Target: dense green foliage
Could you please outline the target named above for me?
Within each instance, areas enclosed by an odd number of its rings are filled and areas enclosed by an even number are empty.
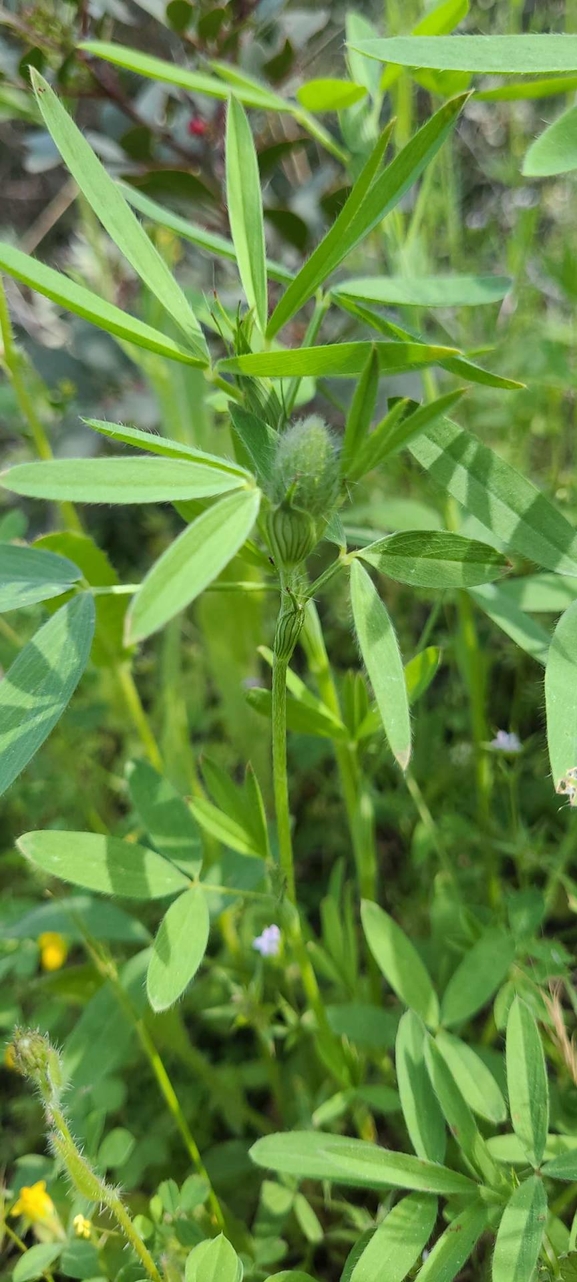
[[[20,1282],[66,1278],[118,1282],[453,1282],[573,1282],[577,1276],[577,1101],[574,820],[577,803],[577,547],[573,412],[577,252],[573,207],[577,15],[570,6],[386,0],[384,15],[169,0],[40,3],[2,10],[0,102],[8,199],[0,249],[2,468],[0,479],[0,778],[3,1139],[2,1275]],[[27,233],[10,203],[15,174],[42,203]]]

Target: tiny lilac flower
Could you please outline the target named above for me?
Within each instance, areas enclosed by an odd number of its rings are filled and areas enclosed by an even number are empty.
[[[262,957],[273,957],[278,955],[280,947],[281,937],[281,932],[277,924],[272,924],[263,929],[261,935],[255,938],[252,945],[254,949],[260,953]]]
[[[491,742],[490,746],[495,749],[502,752],[515,754],[521,752],[521,742],[518,736],[515,732],[508,732],[504,730],[498,730],[496,736]]]

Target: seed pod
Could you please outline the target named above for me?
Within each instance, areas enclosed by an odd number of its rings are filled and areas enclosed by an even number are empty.
[[[313,517],[328,517],[337,500],[339,487],[339,473],[337,452],[334,440],[328,427],[318,415],[312,415],[287,429],[279,438],[272,470],[271,487],[273,501],[280,505],[286,499],[292,507],[305,511]]]
[[[278,617],[274,640],[274,653],[279,658],[287,660],[291,658],[304,624],[305,613],[303,607],[296,607],[292,604],[283,608]]]
[[[288,569],[297,566],[309,556],[318,542],[318,538],[315,521],[307,512],[293,508],[287,503],[282,503],[270,513],[268,524],[270,544],[274,559],[278,565]]]

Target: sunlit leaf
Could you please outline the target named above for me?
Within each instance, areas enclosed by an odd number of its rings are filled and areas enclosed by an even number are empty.
[[[267,287],[263,214],[258,161],[250,127],[242,105],[232,96],[228,103],[226,134],[226,186],[228,213],[240,276],[249,306],[253,308],[259,329],[264,334],[267,318]]]
[[[577,35],[532,34],[476,36],[466,35],[427,37],[421,36],[397,37],[357,42],[356,48],[358,52],[383,62],[413,67],[501,74],[534,74],[577,71]]]
[[[532,1282],[547,1222],[547,1200],[543,1182],[537,1175],[518,1185],[505,1208],[498,1231],[493,1259],[492,1282]]]
[[[112,179],[44,77],[31,65],[30,72],[34,92],[46,126],[69,170],[98,218],[124,256],[184,334],[194,353],[208,364],[208,350],[198,322],[185,296],[176,282],[164,260],[153,245]]]
[[[33,757],[48,736],[67,706],[87,664],[94,631],[95,613],[93,597],[86,593],[72,598],[51,617],[21,650],[0,683],[0,794],[5,791]]]
[[[166,1010],[178,1000],[190,983],[204,956],[208,940],[210,923],[206,895],[199,887],[192,887],[181,895],[171,904],[160,925],[155,939],[147,974],[147,993],[150,1004],[155,1011]]]
[[[153,851],[138,844],[94,833],[49,830],[25,833],[17,842],[18,848],[27,859],[44,873],[87,889],[126,898],[145,900],[166,897],[186,888],[189,884],[188,878],[172,864]]]
[[[310,1131],[294,1131],[266,1136],[257,1141],[250,1151],[252,1159],[257,1165],[295,1176],[299,1179],[325,1180],[354,1187],[367,1187],[375,1189],[404,1188],[422,1192],[444,1194],[473,1194],[476,1185],[466,1177],[441,1165],[398,1152],[389,1151],[372,1142]]]
[[[258,514],[260,499],[260,490],[243,490],[225,498],[205,511],[191,523],[167,549],[149,572],[132,602],[127,619],[128,638],[133,642],[141,640],[155,632],[193,601],[217,576],[239,550],[250,533]]]
[[[577,767],[577,602],[574,602],[559,619],[552,638],[548,654],[545,678],[545,688],[547,719],[547,733],[549,756],[554,783],[557,787],[568,773]]]
[[[0,269],[59,305],[118,338],[171,359],[198,367],[204,366],[207,362],[150,326],[139,320],[53,269],[8,244],[0,242]]]
[[[2,548],[0,560],[0,612],[13,610],[61,595],[70,589],[81,577],[81,570],[66,558],[40,549],[7,543]]]
[[[209,497],[237,488],[243,484],[243,476],[187,460],[137,457],[54,459],[15,466],[0,474],[0,484],[13,492],[30,497],[54,500],[70,500],[81,503],[152,503]]]
[[[393,755],[404,771],[408,766],[411,750],[411,731],[408,699],[402,660],[394,628],[385,606],[379,597],[370,577],[357,560],[353,560],[351,567],[351,597],[354,625],[362,657],[371,682],[387,739]]]
[[[434,1027],[438,1023],[439,1013],[438,1000],[427,970],[411,941],[390,915],[372,901],[364,900],[361,906],[361,916],[363,928],[370,950],[385,978],[397,996],[427,1024]]]

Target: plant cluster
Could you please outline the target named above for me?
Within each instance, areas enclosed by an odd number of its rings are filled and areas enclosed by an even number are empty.
[[[193,69],[111,39],[109,5],[90,40],[88,9],[28,7],[9,24],[38,41],[17,66],[32,84],[3,87],[16,116],[41,124],[77,193],[90,269],[63,271],[7,241],[0,242],[2,363],[27,436],[9,447],[0,482],[6,505],[0,528],[1,645],[16,651],[0,683],[0,792],[23,791],[18,831],[10,866],[18,888],[0,919],[1,969],[23,999],[4,1016],[6,1080],[29,1079],[40,1101],[49,1154],[18,1151],[7,1176],[3,1232],[13,1282],[57,1277],[133,1282],[311,1282],[430,1282],[490,1278],[495,1282],[571,1281],[577,1274],[577,1062],[570,1029],[577,1016],[573,971],[572,813],[577,803],[577,535],[558,473],[548,495],[509,456],[451,417],[533,396],[501,353],[454,339],[462,309],[504,313],[524,271],[521,247],[514,275],[422,270],[415,250],[442,159],[477,105],[555,97],[577,88],[577,34],[451,34],[469,11],[463,0],[431,5],[409,34],[382,37],[362,15],[347,16],[347,77],[305,81],[293,96],[274,87],[294,66],[290,46],[267,82],[239,64],[243,17],[232,4],[216,9],[170,0],[164,19],[192,51],[216,55]],[[108,169],[52,84],[78,102],[90,78],[142,127],[128,90],[110,67],[222,105],[222,194],[231,238],[182,216]],[[80,457],[52,450],[50,428],[58,402],[13,334],[12,280],[106,334],[158,397],[162,433],[83,413]],[[268,115],[301,130],[300,142],[341,167],[347,184],[312,252],[298,263],[268,259],[262,166],[254,124]],[[519,737],[515,729],[490,735],[480,621],[514,653],[522,686],[529,664],[544,663],[549,768],[533,835],[518,812]],[[471,748],[462,823],[436,821],[444,798],[423,795],[419,713],[443,680],[442,642],[452,644],[466,696]],[[572,106],[526,149],[522,172],[533,179],[577,169]],[[104,514],[128,509],[146,548],[115,552],[141,579],[118,573],[95,537]],[[405,832],[401,796],[418,812],[411,845],[414,884],[384,865],[383,828]],[[193,288],[181,267],[185,243],[229,272],[213,290]],[[164,147],[180,152],[176,105],[145,141],[146,163]],[[441,507],[431,520],[409,493],[419,470],[436,485]],[[347,261],[375,263],[389,235],[394,269],[347,276]],[[17,1094],[16,1111],[42,1147],[37,1101]],[[198,760],[187,720],[196,697],[202,737],[217,751]],[[304,793],[309,770],[320,798],[316,838]],[[319,844],[331,853],[317,894],[311,850]],[[334,765],[337,797],[326,802],[327,751]],[[417,125],[412,89],[435,108]],[[511,808],[502,832],[496,774]],[[437,709],[450,719],[452,694],[445,686]],[[560,616],[549,631],[534,614]],[[70,778],[56,779],[62,750]],[[540,852],[561,831],[541,870]],[[288,758],[293,734],[304,760]],[[25,541],[26,519],[43,532]],[[354,384],[345,404],[339,379]]]

